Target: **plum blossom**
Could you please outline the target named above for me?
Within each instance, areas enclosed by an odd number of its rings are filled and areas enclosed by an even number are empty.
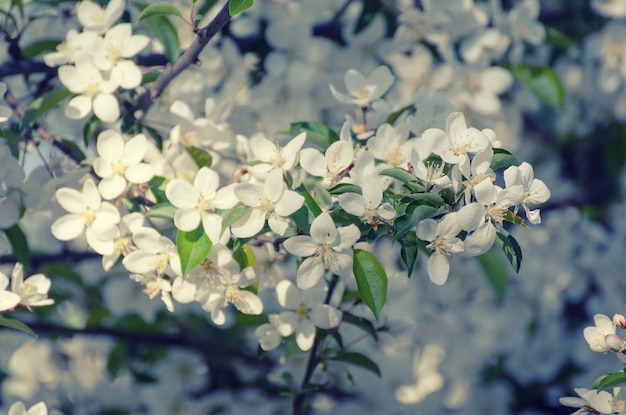
[[[333,143],[328,147],[323,155],[320,151],[312,148],[303,149],[300,153],[300,164],[305,171],[314,176],[323,178],[322,182],[322,186],[327,187],[331,187],[337,184],[338,176],[350,166],[353,160],[353,148],[351,143],[346,141],[341,140]]]
[[[104,79],[100,71],[93,64],[87,56],[81,56],[76,62],[75,66],[67,65],[59,67],[58,72],[59,80],[73,93],[78,95],[71,99],[65,108],[65,115],[70,118],[75,119],[81,119],[87,117],[92,111],[101,120],[107,123],[111,123],[117,120],[120,116],[120,112],[118,100],[113,94],[120,85],[120,79],[116,78],[113,72],[108,79]]]
[[[233,207],[237,202],[232,185],[219,189],[219,176],[215,171],[207,167],[202,167],[198,172],[192,185],[185,180],[175,179],[168,183],[166,190],[166,196],[177,209],[174,218],[174,223],[177,228],[184,231],[191,231],[195,229],[202,223],[204,231],[214,243],[220,241],[220,237],[227,239],[231,236],[228,231],[221,235],[222,223],[222,216],[215,213],[215,209],[227,209]]]
[[[104,9],[95,2],[88,1],[80,2],[76,9],[76,16],[79,22],[84,28],[87,31],[103,32],[113,25],[114,22],[121,17],[124,11],[125,4],[125,0],[111,0]]]
[[[469,155],[477,153],[490,148],[490,140],[485,134],[475,128],[467,128],[464,115],[460,112],[453,112],[446,118],[446,124],[445,131],[435,128],[431,128],[424,131],[422,137],[433,142],[433,153],[440,155],[443,161],[450,164],[458,164],[461,171],[465,177],[470,177],[470,162]]]
[[[51,231],[56,238],[62,241],[68,241],[76,238],[84,232],[89,246],[102,255],[111,255],[114,250],[113,240],[106,240],[100,239],[110,233],[115,226],[120,220],[120,215],[117,209],[111,204],[107,202],[103,202],[94,182],[91,178],[84,182],[82,191],[69,188],[61,188],[56,191],[56,198],[59,204],[69,213],[59,218],[52,224]]]
[[[331,272],[342,277],[351,276],[353,259],[352,247],[358,240],[360,236],[360,231],[354,224],[344,227],[336,228],[332,219],[328,213],[323,212],[311,222],[310,235],[300,235],[287,239],[283,244],[284,248],[293,255],[305,257],[297,272],[297,286],[301,289],[311,288],[317,284],[326,272]]]
[[[558,400],[562,405],[579,409],[571,415],[596,414],[609,414],[614,413],[611,403],[613,399],[613,395],[605,391],[591,390],[583,388],[575,388],[575,391],[580,397],[562,397]]]
[[[4,274],[0,271],[0,312],[12,309],[18,305],[20,301],[20,296],[12,291],[7,290],[9,283],[9,278]]]
[[[434,251],[430,256],[428,260],[427,267],[428,275],[432,282],[438,285],[443,285],[447,280],[450,268],[450,265],[447,257],[452,254],[464,251],[463,241],[458,238],[461,228],[457,222],[457,212],[451,212],[444,216],[441,220],[437,221],[433,219],[426,219],[420,222],[417,227],[416,232],[418,238],[424,241],[430,242],[426,247]]]
[[[504,177],[507,188],[517,185],[523,186],[524,192],[524,197],[521,202],[526,212],[526,216],[531,224],[541,224],[540,209],[532,210],[527,206],[530,204],[538,204],[546,202],[551,197],[551,192],[544,182],[538,179],[534,178],[533,168],[529,163],[524,162],[518,166],[511,166],[504,171]]]
[[[347,104],[356,105],[360,107],[366,107],[371,103],[381,97],[392,85],[394,78],[387,66],[379,66],[366,78],[358,71],[354,69],[348,70],[345,75],[344,82],[349,95],[338,92],[334,86],[330,83],[330,90],[334,97],[340,102]]]
[[[596,314],[594,317],[595,326],[591,326],[584,328],[583,334],[592,351],[604,353],[608,351],[612,348],[606,343],[605,339],[607,336],[616,334],[616,327],[612,320],[608,316],[601,314]]]
[[[469,255],[476,256],[485,253],[495,242],[497,227],[501,227],[504,220],[504,214],[510,207],[518,205],[523,197],[523,188],[520,184],[504,189],[495,185],[489,180],[483,180],[473,187],[473,192],[477,202],[468,204],[458,211],[458,222],[463,230],[470,232],[464,240],[465,250]]]
[[[165,274],[170,275],[182,275],[181,265],[176,246],[170,239],[162,235],[156,230],[152,228],[142,227],[133,232],[132,238],[137,249],[132,252],[123,259],[123,266],[132,273],[143,274],[155,273],[158,277]]]
[[[24,280],[23,275],[23,265],[20,263],[16,263],[12,273],[11,280],[12,291],[20,297],[20,304],[30,308],[32,306],[42,306],[54,304],[54,300],[48,298],[48,292],[51,286],[51,281],[44,274],[40,273],[30,276]]]
[[[92,52],[92,61],[96,67],[105,73],[111,73],[111,77],[119,79],[121,88],[132,89],[140,85],[142,79],[142,75],[141,71],[137,65],[129,59],[137,54],[149,44],[150,38],[144,35],[132,35],[132,26],[128,23],[121,23],[110,29],[105,33],[103,41],[98,43],[98,48]]]
[[[128,182],[135,184],[145,183],[151,180],[153,176],[153,171],[151,165],[141,162],[147,150],[147,144],[145,136],[141,134],[135,136],[126,142],[118,132],[108,129],[98,135],[96,146],[99,156],[94,161],[93,165],[95,173],[103,179],[98,183],[98,188],[103,198],[109,200],[120,196],[124,191]]]
[[[304,204],[304,197],[295,192],[286,188],[283,178],[281,169],[273,169],[268,173],[264,184],[244,183],[236,185],[234,189],[235,194],[240,201],[251,208],[239,219],[231,225],[231,230],[234,235],[241,238],[250,237],[261,231],[265,223],[266,219],[272,231],[284,236],[289,224],[287,217],[299,209]]]
[[[12,404],[8,411],[8,415],[48,415],[48,410],[46,404],[43,402],[39,402],[27,409],[23,402],[19,401]]]
[[[367,224],[372,225],[375,231],[381,221],[388,222],[392,221],[395,217],[396,213],[392,205],[388,202],[382,203],[383,194],[383,190],[377,179],[373,176],[365,177],[361,180],[362,191],[362,195],[355,193],[344,193],[339,196],[338,201],[341,207],[348,213],[352,215],[358,216]]]
[[[324,291],[316,288],[323,286],[319,285],[313,288],[303,291],[299,289],[289,280],[281,280],[276,287],[276,292],[279,304],[288,311],[284,311],[277,315],[273,324],[284,338],[295,333],[297,346],[304,351],[309,350],[313,345],[317,327],[324,329],[330,329],[338,326],[341,321],[342,314],[337,308],[323,302]]]
[[[368,140],[367,147],[371,153],[376,159],[381,160],[394,167],[405,167],[411,154],[411,150],[415,144],[415,140],[409,140],[409,126],[405,123],[398,126],[393,126],[389,124],[383,124],[376,130],[376,135]]]
[[[283,172],[287,171],[294,167],[297,161],[299,152],[306,139],[306,133],[301,133],[288,142],[284,147],[280,147],[262,136],[258,135],[251,138],[250,143],[251,150],[256,159],[262,162],[256,165],[252,166],[251,171],[255,173],[266,173],[273,169],[279,169]]]

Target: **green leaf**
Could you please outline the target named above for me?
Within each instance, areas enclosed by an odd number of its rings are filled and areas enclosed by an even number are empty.
[[[161,74],[157,71],[151,71],[143,74],[141,84],[144,85],[148,83],[151,83],[156,81],[160,75]]]
[[[498,252],[492,248],[484,254],[477,257],[478,261],[486,275],[488,281],[494,290],[499,301],[502,302],[506,294],[508,284],[507,271],[505,266]]]
[[[36,121],[40,117],[68,97],[72,95],[70,91],[64,88],[63,88],[50,91],[38,98],[29,105],[22,120],[22,129],[30,128]]]
[[[290,124],[288,129],[279,131],[278,132],[294,136],[306,131],[307,137],[307,142],[313,144],[322,149],[326,149],[334,142],[339,140],[339,135],[327,125],[321,122],[297,122]]]
[[[44,40],[36,41],[21,49],[22,56],[28,59],[32,59],[45,52],[54,50],[62,42],[59,40],[48,39]]]
[[[212,242],[200,225],[196,230],[187,232],[179,230],[177,235],[176,242],[177,249],[180,257],[182,271],[184,276],[186,276],[187,272],[202,262],[206,257],[212,246]]]
[[[491,162],[490,168],[495,171],[496,170],[505,169],[513,165],[517,166],[520,164],[517,158],[507,151],[503,149],[493,149],[494,153]]]
[[[500,247],[507,257],[513,268],[518,273],[521,265],[522,257],[522,252],[520,247],[516,240],[505,229],[501,228],[502,229],[497,229],[496,238],[495,244]]]
[[[225,212],[222,216],[222,228],[220,234],[221,235],[225,230],[228,227],[234,222],[241,217],[246,214],[250,207],[242,203],[238,203],[233,207]]]
[[[163,45],[165,50],[165,55],[171,64],[178,59],[180,52],[180,47],[176,29],[165,16],[156,16],[146,20],[151,29]]]
[[[379,368],[377,364],[369,358],[361,353],[355,352],[345,352],[337,356],[332,358],[329,360],[339,361],[354,365],[360,367],[369,371],[375,374],[376,376],[381,377],[381,373]]]
[[[600,377],[593,382],[592,388],[601,391],[616,387],[626,386],[626,374],[624,370],[616,372]]]
[[[377,320],[386,300],[387,290],[387,277],[384,269],[375,256],[367,251],[355,248],[353,258],[353,269],[357,282],[359,292],[363,300],[373,313]]]
[[[334,195],[339,195],[345,193],[353,193],[362,194],[362,190],[361,187],[351,184],[344,183],[340,183],[328,190],[329,194]]]
[[[207,167],[211,167],[212,163],[212,157],[209,153],[202,149],[197,147],[189,146],[185,148],[186,150],[192,158],[198,167],[198,168]]]
[[[18,261],[23,264],[25,269],[28,269],[30,264],[30,255],[31,253],[29,248],[27,239],[24,233],[18,224],[16,224],[10,228],[4,230],[5,233],[11,245],[14,255]]]
[[[304,203],[309,210],[315,217],[319,216],[322,212],[322,210],[317,203],[313,197],[309,192],[303,185],[298,192],[299,193],[304,197],[305,201]]]
[[[19,321],[12,319],[7,318],[1,315],[0,316],[0,326],[2,326],[18,330],[31,335],[36,338],[38,337],[32,329],[25,324]]]
[[[304,205],[291,215],[291,217],[295,223],[299,232],[304,232],[302,233],[310,234],[310,224],[314,217],[306,206]]]
[[[141,21],[151,17],[170,15],[176,16],[182,18],[182,16],[178,8],[169,3],[165,2],[160,3],[152,4],[148,6],[143,10],[139,16],[137,21]]]
[[[409,279],[412,275],[413,270],[416,262],[419,249],[419,242],[417,237],[415,233],[407,233],[404,237],[399,240],[401,247],[400,252],[401,258],[407,269]]]
[[[397,179],[406,184],[411,182],[418,181],[417,177],[413,175],[413,174],[406,170],[401,168],[396,167],[394,168],[389,168],[383,170],[378,174],[391,177]]]
[[[393,239],[398,240],[410,231],[423,220],[439,215],[445,211],[445,207],[436,208],[432,206],[420,204],[410,206],[411,210],[407,211],[407,215],[400,216],[394,223],[394,232]]]
[[[560,31],[552,27],[544,26],[546,34],[545,43],[552,46],[563,49],[568,49],[576,43],[573,40]]]
[[[557,109],[562,108],[564,97],[564,89],[557,75],[551,68],[547,67],[522,64],[510,66],[511,71],[518,80],[529,88],[537,97],[550,106]]]
[[[404,112],[415,109],[415,106],[412,104],[410,104],[390,114],[387,118],[386,122],[389,124],[394,124],[397,120]]]
[[[59,146],[65,154],[72,154],[76,159],[80,159],[84,162],[86,159],[85,155],[78,145],[72,141],[66,139],[62,139],[57,141]]]
[[[153,206],[145,213],[145,217],[159,217],[171,219],[174,219],[177,208],[169,202],[163,202],[165,203],[160,203]]]
[[[233,252],[233,257],[237,262],[242,270],[248,267],[256,266],[257,262],[254,253],[248,244],[246,244],[241,246]]]
[[[378,340],[378,335],[376,330],[374,326],[371,321],[367,319],[362,317],[358,317],[348,312],[344,311],[342,318],[342,323],[350,324],[354,326],[358,327],[363,330],[368,334],[372,336],[376,340]]]
[[[100,121],[94,114],[85,124],[83,131],[83,138],[85,146],[89,147],[90,143],[94,140],[97,132],[101,125]]]
[[[240,13],[249,8],[253,6],[253,0],[231,0],[229,4],[229,13],[231,17],[233,17]]]

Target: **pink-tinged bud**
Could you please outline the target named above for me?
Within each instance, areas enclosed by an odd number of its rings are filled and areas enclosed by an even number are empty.
[[[623,353],[620,352],[616,354],[619,359],[626,365],[626,355]]]
[[[622,329],[626,329],[626,316],[625,316],[621,314],[614,314],[613,319],[614,324],[617,326],[621,327]]]
[[[619,336],[615,334],[607,334],[604,339],[606,343],[613,351],[620,352],[623,350],[624,346],[624,339],[623,339]]]

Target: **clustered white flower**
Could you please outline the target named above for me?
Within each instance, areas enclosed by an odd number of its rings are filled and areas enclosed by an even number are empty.
[[[75,30],[69,31],[65,41],[57,47],[57,51],[44,56],[45,63],[49,66],[60,66],[58,72],[60,82],[76,95],[65,107],[65,116],[74,119],[83,119],[93,112],[97,118],[106,123],[112,123],[118,120],[120,116],[119,102],[115,94],[118,89],[133,89],[141,85],[142,73],[137,64],[130,60],[148,45],[150,39],[145,35],[133,35],[131,23],[123,23],[113,26],[123,13],[125,5],[125,0],[112,0],[104,9],[92,2],[80,2],[77,8],[76,15],[84,31],[79,33]]]

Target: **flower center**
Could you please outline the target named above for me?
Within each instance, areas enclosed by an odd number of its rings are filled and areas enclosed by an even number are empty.
[[[93,222],[96,218],[96,214],[95,213],[91,208],[88,208],[80,214],[84,221],[85,226],[89,227]]]

